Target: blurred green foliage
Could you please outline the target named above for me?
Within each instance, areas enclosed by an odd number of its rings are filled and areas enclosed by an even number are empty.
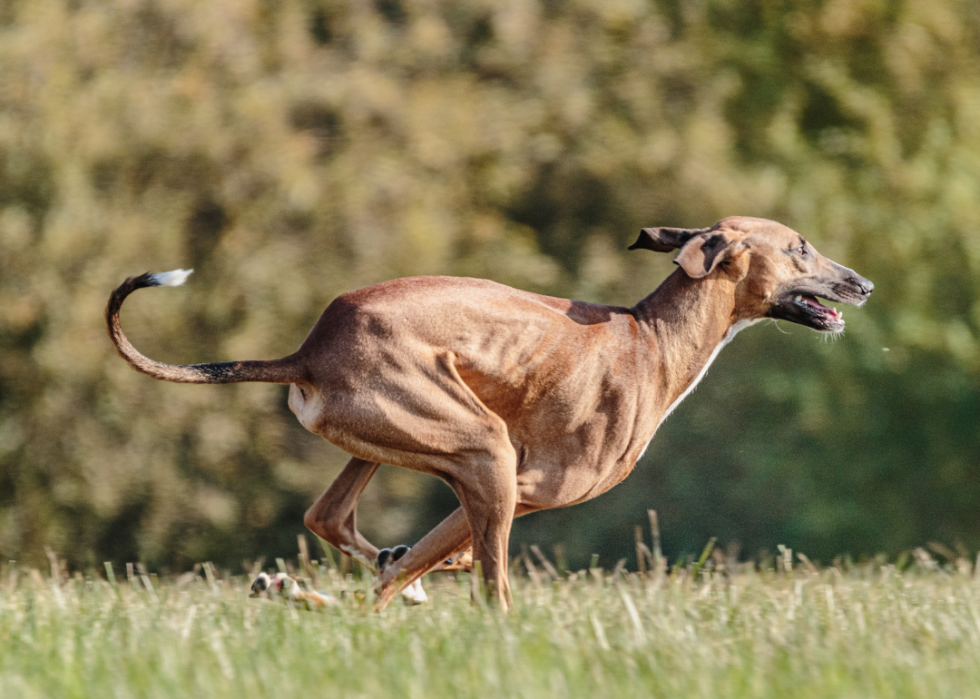
[[[140,294],[127,305],[123,324],[135,345],[154,358],[178,363],[281,356],[294,350],[326,304],[340,292],[397,276],[434,273],[480,276],[544,293],[631,305],[672,270],[668,256],[624,252],[641,225],[704,226],[730,213],[775,218],[805,233],[822,252],[874,280],[878,289],[867,308],[847,311],[849,334],[834,344],[798,327],[767,325],[743,334],[724,352],[701,387],[666,423],[629,481],[591,503],[518,521],[513,541],[564,542],[573,562],[625,555],[648,506],[659,510],[668,553],[697,550],[710,535],[753,549],[781,542],[816,557],[894,551],[931,539],[980,547],[980,130],[980,7],[969,0],[638,1],[340,0],[7,0],[0,5],[0,556],[39,559],[46,544],[80,563],[137,558],[178,567],[207,558],[227,563],[293,550],[303,511],[346,460],[343,454],[303,431],[288,412],[281,386],[185,386],[152,382],[118,359],[105,335],[101,315],[109,291],[128,275],[185,266],[197,269],[185,289]],[[381,544],[412,540],[453,506],[448,490],[415,474],[388,468],[369,489],[360,512],[363,530]]]

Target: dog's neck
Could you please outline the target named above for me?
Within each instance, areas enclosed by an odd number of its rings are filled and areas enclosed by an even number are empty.
[[[658,398],[667,414],[696,385],[721,348],[743,324],[735,322],[735,283],[725,275],[717,274],[701,279],[692,279],[678,269],[652,293],[639,302],[632,310],[658,373]]]

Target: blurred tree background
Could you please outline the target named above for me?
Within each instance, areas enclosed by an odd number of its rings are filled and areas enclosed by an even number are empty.
[[[102,310],[111,289],[132,274],[191,266],[197,271],[184,289],[139,294],[125,307],[124,326],[136,346],[153,358],[180,363],[283,356],[295,349],[329,300],[344,291],[406,274],[474,275],[549,294],[631,306],[671,272],[670,256],[624,250],[643,225],[705,226],[731,213],[775,218],[803,232],[822,252],[874,280],[878,290],[865,309],[848,311],[848,334],[835,343],[790,324],[756,326],[727,348],[700,387],[666,423],[630,479],[594,502],[518,520],[512,542],[564,543],[574,565],[598,551],[607,565],[632,550],[632,528],[658,509],[669,555],[700,549],[709,536],[740,543],[746,552],[782,543],[820,558],[898,551],[931,540],[980,548],[980,5],[970,0],[641,1],[637,0],[4,0],[0,5],[0,556],[39,561],[48,545],[79,565],[136,559],[177,569],[207,558],[235,567],[245,558],[293,553],[304,510],[345,463],[345,455],[302,429],[287,410],[283,386],[185,386],[153,382],[118,359],[103,330]],[[451,492],[435,480],[388,467],[374,480],[361,506],[362,530],[381,545],[413,541],[454,506]]]

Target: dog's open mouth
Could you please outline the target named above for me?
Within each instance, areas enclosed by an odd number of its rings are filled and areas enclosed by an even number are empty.
[[[788,294],[782,302],[772,307],[769,314],[773,318],[783,319],[810,327],[816,330],[826,332],[841,332],[845,326],[841,312],[836,309],[824,305],[813,295],[801,293]]]
[[[835,308],[825,306],[818,301],[816,297],[807,295],[796,295],[792,298],[794,303],[803,307],[804,311],[820,324],[825,326],[829,330],[835,330],[844,328],[844,322],[842,317],[842,313]]]

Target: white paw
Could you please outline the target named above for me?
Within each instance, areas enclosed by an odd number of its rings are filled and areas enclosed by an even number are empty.
[[[422,587],[421,579],[417,579],[402,591],[401,594],[405,599],[415,604],[421,604],[428,601],[427,595]]]
[[[403,557],[412,548],[403,544],[392,549],[385,548],[379,551],[378,557],[379,573],[383,573],[386,567]],[[421,579],[417,579],[400,592],[401,596],[414,604],[421,604],[428,601],[427,595],[422,587]]]

